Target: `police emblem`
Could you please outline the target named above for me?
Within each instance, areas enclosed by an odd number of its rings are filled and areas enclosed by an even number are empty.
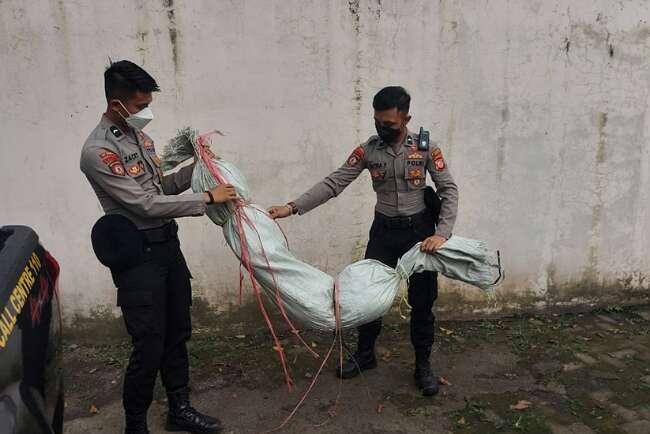
[[[435,169],[440,172],[445,170],[446,166],[446,164],[444,158],[440,149],[439,148],[435,148],[432,152],[432,157],[434,164]]]
[[[370,173],[371,174],[371,178],[376,181],[383,180],[385,177],[386,172],[382,170],[377,169],[373,169]]]
[[[121,163],[117,162],[112,164],[109,167],[112,172],[116,175],[121,176],[125,176],[125,171],[124,167]]]
[[[142,161],[138,161],[136,164],[129,166],[127,170],[130,176],[134,177],[144,172],[144,164]]]
[[[365,153],[362,147],[358,146],[352,153],[348,158],[347,161],[347,166],[351,167],[356,166],[359,162],[363,160]]]
[[[99,154],[100,158],[104,164],[109,165],[117,161],[120,161],[119,157],[116,153],[109,151],[104,151]]]
[[[99,156],[103,163],[107,165],[113,174],[120,176],[125,176],[125,170],[123,165],[119,157],[116,153],[107,150],[99,153]]]

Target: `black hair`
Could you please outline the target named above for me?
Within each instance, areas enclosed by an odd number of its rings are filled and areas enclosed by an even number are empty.
[[[380,90],[373,98],[373,108],[377,111],[389,110],[396,107],[399,112],[408,113],[410,105],[410,96],[404,88],[400,86],[388,86]]]
[[[104,75],[105,94],[108,102],[113,99],[126,100],[133,96],[138,91],[148,93],[161,90],[153,77],[142,68],[131,61],[125,60],[114,62],[111,61],[109,67],[105,70]]]

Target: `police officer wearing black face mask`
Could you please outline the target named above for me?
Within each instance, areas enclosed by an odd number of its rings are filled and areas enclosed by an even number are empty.
[[[375,127],[378,135],[371,137],[353,151],[343,165],[297,199],[283,206],[274,206],[268,210],[273,218],[282,218],[294,214],[304,214],[338,195],[365,169],[369,170],[377,197],[374,221],[371,228],[365,258],[378,260],[394,268],[398,259],[418,242],[422,242],[421,251],[432,253],[439,249],[450,236],[456,219],[458,202],[458,191],[439,146],[428,143],[428,133],[421,129],[418,134],[408,131],[410,97],[403,87],[393,86],[384,88],[375,95],[373,102]],[[407,301],[411,306],[411,339],[415,352],[415,382],[424,395],[429,396],[438,393],[438,379],[432,374],[429,360],[434,336],[434,317],[432,308],[437,295],[437,275],[431,271],[411,276]],[[380,333],[382,321],[381,318],[359,327],[358,347],[353,357],[336,370],[339,376],[347,379],[357,376],[361,370],[376,368],[377,362],[374,351],[375,342]],[[425,185],[428,172],[436,187],[436,192]]]
[[[110,268],[117,290],[117,298],[133,347],[124,379],[123,401],[126,418],[125,434],[147,434],[147,411],[151,403],[155,381],[159,371],[168,395],[169,409],[166,428],[171,431],[184,431],[194,433],[219,433],[222,429],[220,421],[200,413],[189,404],[188,355],[186,345],[191,333],[190,307],[191,303],[190,273],[180,248],[175,217],[204,215],[208,204],[236,199],[234,186],[224,185],[203,193],[179,194],[190,187],[193,163],[170,175],[163,175],[153,140],[141,130],[154,118],[150,106],[153,91],[159,91],[155,81],[145,70],[126,60],[111,64],[105,72],[105,90],[108,106],[99,123],[84,144],[81,156],[81,167],[97,196],[106,214],[94,226],[92,234],[93,247],[100,261]]]

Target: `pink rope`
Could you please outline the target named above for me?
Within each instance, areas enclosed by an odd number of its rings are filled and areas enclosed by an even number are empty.
[[[283,318],[290,328],[292,332],[299,340],[314,356],[319,357],[304,340],[287,315],[282,300],[278,282],[265,250],[260,234],[255,225],[242,210],[246,203],[241,199],[232,200],[234,207],[234,211],[240,243],[240,304],[242,297],[243,274],[242,267],[246,269],[249,274],[255,295],[261,312],[274,341],[274,348],[278,353],[287,386],[291,391],[294,383],[288,371],[285,352],[278,338],[262,299],[259,285],[254,277],[248,242],[245,236],[244,223],[256,232],[262,251],[262,256],[266,264],[266,268],[271,275],[274,287],[276,304]],[[339,356],[339,368],[343,364],[343,345],[341,315],[339,298],[340,290],[336,281],[333,288],[333,299],[335,319],[335,336],[328,350],[310,384],[292,411],[278,427],[266,432],[272,432],[281,429],[288,424],[303,404],[311,392],[336,346],[338,338]],[[224,135],[216,129],[197,138],[198,149],[200,157],[214,178],[221,184],[227,184],[227,182],[206,152],[205,148],[206,140],[214,134]],[[287,236],[283,228],[276,222],[285,239],[287,246],[289,245]],[[338,406],[341,390],[341,380],[339,380],[339,387],[335,407]]]
[[[244,223],[254,230],[258,237],[267,269],[271,275],[273,281],[277,305],[283,318],[294,335],[308,350],[314,357],[319,357],[303,339],[287,315],[282,302],[278,283],[263,246],[259,232],[254,224],[242,210],[246,203],[241,199],[236,199],[232,201],[234,205],[234,215],[236,219],[238,233],[240,241],[240,304],[242,299],[243,274],[241,270],[242,265],[248,271],[255,295],[261,312],[272,336],[275,345],[274,348],[278,353],[287,386],[292,391],[293,381],[288,371],[284,350],[262,301],[261,291],[253,275],[253,269],[248,244],[244,230]],[[226,180],[212,161],[205,148],[206,140],[211,136],[216,134],[223,135],[217,129],[197,137],[198,152],[200,157],[214,178],[221,184],[227,184]],[[286,234],[282,231],[287,242]]]

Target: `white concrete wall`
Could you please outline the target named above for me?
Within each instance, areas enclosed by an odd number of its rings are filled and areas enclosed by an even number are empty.
[[[0,224],[32,225],[63,265],[62,287],[68,316],[115,303],[114,290],[107,271],[98,264],[90,249],[89,230],[102,211],[78,167],[79,150],[104,108],[102,72],[109,59],[134,59],[156,77],[163,91],[154,97],[155,120],[148,129],[160,148],[178,127],[219,128],[230,134],[214,146],[218,152],[241,167],[248,176],[257,201],[265,206],[292,199],[345,160],[351,150],[373,132],[371,99],[383,85],[401,84],[412,92],[413,129],[423,124],[439,139],[459,185],[462,203],[456,233],[486,240],[502,250],[509,274],[496,306],[488,304],[478,291],[445,281],[439,308],[453,311],[567,303],[585,303],[613,295],[620,301],[648,294],[650,255],[650,160],[646,141],[650,133],[649,90],[650,2],[642,0],[611,0],[359,1],[254,1],[174,0],[106,1],[0,0]],[[305,260],[334,273],[352,260],[366,241],[374,200],[366,173],[338,199],[303,217],[282,222],[294,249]],[[181,220],[183,246],[194,275],[196,293],[219,305],[237,300],[238,266],[217,228],[205,218],[190,218]]]

